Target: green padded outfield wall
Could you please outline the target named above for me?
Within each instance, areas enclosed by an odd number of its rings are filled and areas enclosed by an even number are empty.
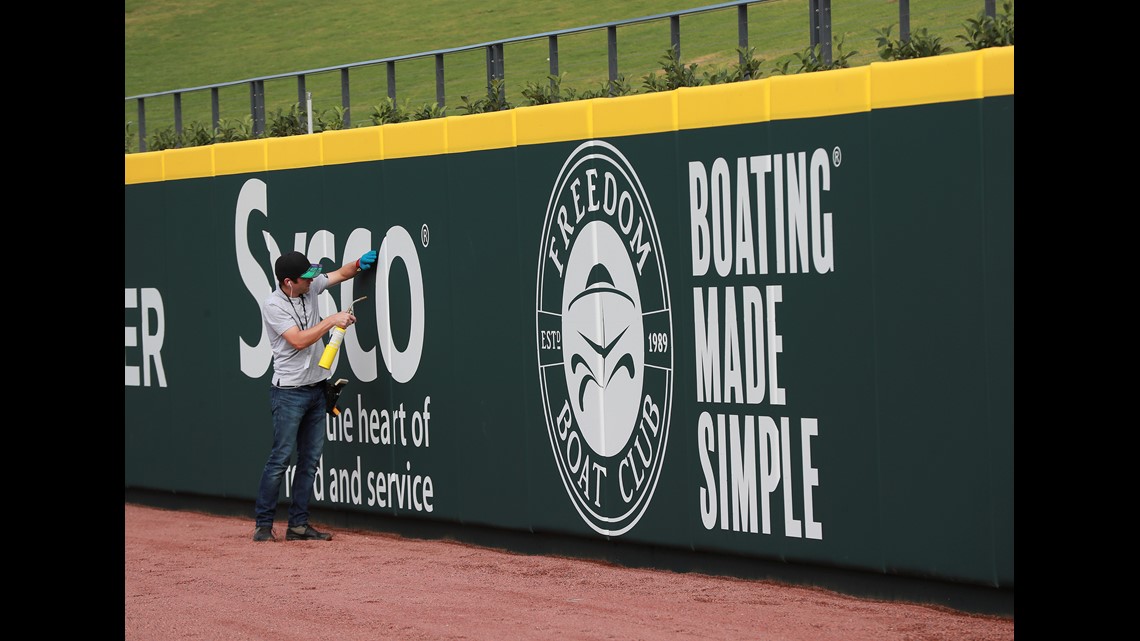
[[[251,504],[272,437],[269,413],[270,352],[258,305],[273,289],[272,263],[282,252],[297,249],[333,268],[377,247],[379,267],[322,295],[325,315],[366,294],[329,375],[347,379],[340,418],[330,418],[314,497],[319,508],[454,522],[1009,588],[1014,585],[1013,308],[1014,51],[1012,47],[634,96],[125,156],[125,478],[127,487],[249,500]]]

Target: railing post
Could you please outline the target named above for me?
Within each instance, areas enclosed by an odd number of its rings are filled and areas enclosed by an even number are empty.
[[[681,55],[680,50],[680,33],[679,16],[675,15],[670,16],[670,30],[671,46],[675,57],[679,60]]]
[[[910,37],[909,10],[909,0],[898,0],[899,8],[899,25],[900,23],[899,33],[900,41],[905,42],[909,41]]]
[[[499,94],[500,101],[505,101],[506,96],[505,81],[505,59],[504,44],[500,43],[496,45],[497,55],[496,54],[497,77],[504,82],[500,85]]]
[[[738,36],[738,45],[741,51],[738,57],[739,64],[743,67],[745,60],[745,54],[748,49],[748,27],[747,4],[742,4],[737,6]],[[750,74],[746,74],[746,78],[750,77]]]
[[[349,82],[349,68],[346,67],[341,69],[341,81],[342,107],[344,108],[343,127],[346,129],[351,128],[350,99]]]
[[[216,86],[211,89],[211,113],[213,132],[216,133],[220,126],[220,109],[219,90]]]
[[[819,17],[818,4],[820,0],[809,0],[809,45],[813,47],[819,44]]]
[[[386,63],[387,79],[387,95],[395,104],[396,96],[396,80],[395,61],[390,61]]]
[[[490,97],[494,80],[496,76],[495,53],[495,49],[494,45],[488,45],[485,49],[486,73],[486,93]]]
[[[435,54],[436,86],[436,96],[437,104],[440,108],[444,108],[445,102],[444,62],[443,54]]]
[[[809,0],[810,43],[813,47],[818,45],[820,49],[820,57],[823,65],[830,65],[832,61],[831,38],[831,22],[830,18],[831,0]]]
[[[176,138],[176,148],[181,148],[182,126],[181,95],[180,91],[173,94],[174,119]]]
[[[984,7],[985,5],[985,13],[988,17],[992,18],[996,18],[996,0],[985,0]]]
[[[502,43],[490,45],[486,47],[487,91],[487,95],[491,96],[492,91],[495,79],[503,80],[505,77],[505,71],[503,45]],[[500,86],[498,93],[499,100],[505,99],[505,86]]]
[[[139,152],[144,152],[147,150],[146,143],[145,107],[143,98],[138,98],[137,103],[138,131],[139,141]]]
[[[256,82],[257,88],[256,96],[257,100],[257,105],[258,119],[260,123],[260,130],[263,134],[267,132],[267,117],[264,91],[264,80],[260,80]]]
[[[551,76],[550,84],[552,92],[558,87],[556,79],[559,74],[558,47],[558,43],[557,36],[553,35],[548,36],[548,50],[549,72]],[[560,100],[558,96],[552,94],[552,101],[559,102]]]
[[[297,79],[297,88],[298,102],[301,107],[305,107],[307,101],[306,80],[304,74],[298,74]]]
[[[617,50],[617,43],[616,26],[608,26],[607,31],[609,71],[609,85],[607,92],[609,96],[613,96],[614,86],[618,73]]]
[[[820,0],[821,10],[821,16],[820,20],[821,30],[821,56],[825,65],[830,65],[832,62],[832,32],[831,9],[831,0]]]
[[[263,89],[262,81],[255,80],[250,82],[250,103],[251,117],[253,121],[253,137],[256,138],[261,136],[265,131],[265,123],[264,102],[262,93]]]

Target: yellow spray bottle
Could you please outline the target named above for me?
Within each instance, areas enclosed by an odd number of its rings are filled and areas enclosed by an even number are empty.
[[[338,326],[333,329],[329,342],[324,351],[319,364],[321,368],[330,369],[341,345],[347,329]],[[355,304],[367,298],[367,295],[353,301],[346,310],[351,313]]]

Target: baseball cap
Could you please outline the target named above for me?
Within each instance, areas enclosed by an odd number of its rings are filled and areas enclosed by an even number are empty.
[[[297,251],[291,251],[280,256],[275,263],[275,273],[279,282],[283,282],[287,278],[295,281],[300,278],[312,278],[322,273],[323,269],[321,265],[312,263],[301,253]]]

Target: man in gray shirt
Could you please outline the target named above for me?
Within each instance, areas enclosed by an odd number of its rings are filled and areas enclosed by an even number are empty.
[[[254,541],[277,540],[272,529],[277,507],[281,483],[293,450],[297,449],[297,468],[292,483],[286,540],[330,540],[332,535],[315,529],[309,523],[308,504],[312,493],[316,470],[325,440],[324,430],[326,412],[325,384],[330,372],[320,367],[324,344],[323,337],[335,327],[346,328],[356,322],[351,311],[341,311],[321,320],[318,311],[318,296],[326,289],[373,267],[377,259],[377,250],[371,250],[358,259],[326,274],[320,264],[312,263],[300,252],[292,251],[282,255],[274,264],[278,286],[262,303],[262,317],[271,342],[273,357],[270,402],[274,431],[273,446],[263,471],[256,500]]]

